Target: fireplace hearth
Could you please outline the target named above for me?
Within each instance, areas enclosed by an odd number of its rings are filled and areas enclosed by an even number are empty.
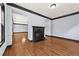
[[[39,41],[44,40],[44,27],[34,26],[33,27],[33,42],[35,42]]]

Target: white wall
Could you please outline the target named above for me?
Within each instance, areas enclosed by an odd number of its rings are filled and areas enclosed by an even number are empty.
[[[79,24],[75,26],[63,34],[62,36],[68,38],[79,41]]]
[[[16,13],[19,11],[15,12],[13,10],[13,24],[14,22],[13,27],[13,32],[28,32],[28,16],[25,15],[20,12],[21,13]]]
[[[28,24],[13,24],[13,29],[14,27],[13,32],[28,32]]]
[[[51,26],[53,25],[51,25],[52,21],[47,19],[46,21],[45,19],[46,23],[46,27],[45,25],[46,33],[45,31],[46,35],[52,36],[50,35],[52,35],[52,31],[51,33],[52,29]]]
[[[33,35],[33,30],[32,26],[37,26],[46,27],[46,21],[44,20],[48,20],[47,19],[37,15],[29,13],[31,14],[29,14],[28,27],[28,38],[29,40],[33,40],[33,36],[32,33]],[[46,32],[46,28],[45,27],[45,32]],[[45,33],[45,34],[46,34],[46,33]]]
[[[7,46],[8,45],[12,45],[12,11],[9,5],[8,7],[5,3],[5,29],[6,27],[5,32],[5,42],[0,48],[0,55],[4,55],[3,54]]]
[[[70,30],[74,27],[75,29],[75,26],[79,24],[79,14],[77,14],[75,15],[66,17],[58,19],[52,21],[52,35],[56,36],[63,37],[67,38],[67,36],[65,36],[69,30]],[[73,39],[75,38],[68,37],[68,38]],[[72,32],[71,35],[72,36],[73,36]],[[78,30],[73,30],[76,31]]]
[[[9,45],[12,45],[12,24],[13,26],[12,17],[12,11],[11,6],[6,5],[5,10],[6,8],[5,12],[5,16],[6,14],[5,19],[5,23],[6,21],[5,25],[6,31],[5,29],[6,34],[5,32],[5,37],[7,41],[8,46]]]

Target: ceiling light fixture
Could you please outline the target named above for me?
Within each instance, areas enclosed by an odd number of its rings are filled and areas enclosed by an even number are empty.
[[[56,6],[56,4],[52,4],[51,3],[50,8],[55,8]]]

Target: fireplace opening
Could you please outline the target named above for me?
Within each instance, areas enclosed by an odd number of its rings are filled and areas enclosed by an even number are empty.
[[[44,40],[44,27],[33,26],[33,40],[34,42]]]

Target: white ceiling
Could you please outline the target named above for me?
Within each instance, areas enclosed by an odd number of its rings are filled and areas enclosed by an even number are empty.
[[[56,8],[51,8],[53,9],[49,8],[49,5],[53,4],[51,3],[15,3],[18,5],[31,10],[46,16],[52,18],[58,17],[66,14],[72,13],[78,11],[79,11],[79,3],[58,3],[56,4]]]

